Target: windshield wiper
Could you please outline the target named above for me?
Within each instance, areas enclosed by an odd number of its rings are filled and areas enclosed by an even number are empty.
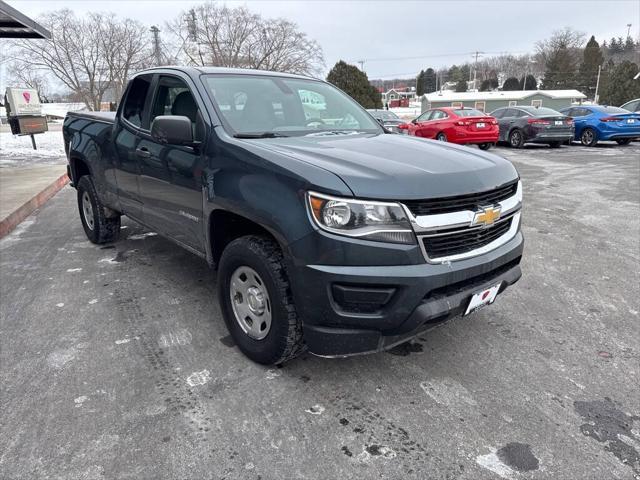
[[[277,132],[264,132],[260,133],[237,133],[233,135],[236,138],[248,139],[267,138],[286,137],[286,135],[281,134]]]
[[[356,134],[362,132],[351,130],[321,130],[323,131],[314,132],[306,134],[304,135],[307,136],[326,136],[347,135],[351,135]]]

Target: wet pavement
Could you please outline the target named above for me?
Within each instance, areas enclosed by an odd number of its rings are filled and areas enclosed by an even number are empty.
[[[511,159],[520,171],[525,188],[524,229],[526,241],[522,280],[498,298],[492,307],[453,321],[389,352],[372,356],[328,360],[305,355],[281,368],[266,368],[249,362],[235,347],[220,316],[215,291],[216,275],[203,261],[124,218],[121,242],[99,247],[86,241],[77,213],[74,191],[68,186],[0,243],[0,478],[119,479],[369,479],[640,479],[640,281],[640,143],[625,148],[609,145],[591,149],[575,146],[555,150],[542,147],[492,150]]]

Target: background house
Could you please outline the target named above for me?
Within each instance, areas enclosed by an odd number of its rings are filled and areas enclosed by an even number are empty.
[[[501,107],[521,105],[536,106],[544,106],[557,110],[586,99],[585,95],[577,90],[528,90],[526,91],[499,91],[477,92],[456,92],[446,91],[424,94],[421,99],[421,112],[430,108],[445,107],[458,107],[462,106],[476,109],[486,112],[490,112]]]

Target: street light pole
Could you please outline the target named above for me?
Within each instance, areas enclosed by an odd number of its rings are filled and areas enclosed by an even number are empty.
[[[596,86],[594,97],[594,100],[595,104],[598,104],[599,102],[598,94],[600,78],[601,70],[601,65],[598,66],[598,70]]]

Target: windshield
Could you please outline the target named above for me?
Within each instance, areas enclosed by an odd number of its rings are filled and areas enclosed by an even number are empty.
[[[321,132],[341,132],[352,133],[356,132],[381,133],[381,127],[355,101],[331,85],[319,81],[293,78],[258,75],[222,75],[205,75],[205,85],[224,120],[236,136],[255,134],[259,135],[286,136],[304,135]]]
[[[465,109],[457,109],[452,111],[458,116],[463,117],[465,117],[486,116],[486,114],[476,109],[472,109],[469,108]]]

